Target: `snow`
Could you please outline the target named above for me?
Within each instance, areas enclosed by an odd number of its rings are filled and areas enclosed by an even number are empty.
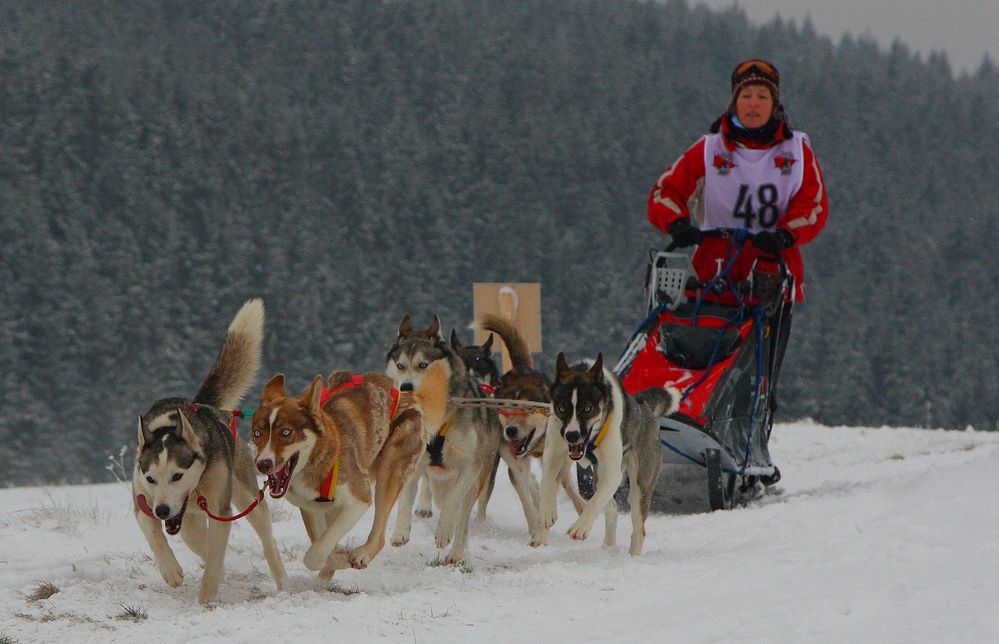
[[[602,547],[603,523],[599,520],[586,543],[571,542],[565,534],[574,511],[563,497],[549,546],[532,550],[520,506],[504,473],[499,474],[487,521],[473,526],[466,569],[430,565],[439,555],[432,543],[434,520],[414,519],[412,542],[401,548],[387,547],[366,571],[338,571],[331,591],[300,563],[308,541],[298,515],[285,501],[270,500],[276,535],[289,571],[288,590],[276,593],[252,529],[240,523],[233,529],[220,601],[207,609],[196,604],[201,572],[195,556],[175,537],[168,538],[186,572],[183,587],[173,590],[162,581],[131,513],[127,484],[0,489],[0,641],[253,641],[533,642],[546,641],[629,642],[841,642],[845,641],[970,642],[994,640],[999,624],[994,594],[999,563],[999,508],[992,497],[999,486],[999,433],[886,428],[831,428],[804,422],[776,426],[770,448],[784,476],[776,493],[731,511],[691,512],[702,507],[700,468],[678,468],[675,492],[685,511],[650,517],[644,555],[631,558],[626,551],[631,522],[619,518],[617,547]],[[32,601],[27,598],[45,581],[59,588],[50,598]],[[347,538],[360,544],[370,524],[370,511]],[[146,612],[147,619],[120,620],[124,605]]]

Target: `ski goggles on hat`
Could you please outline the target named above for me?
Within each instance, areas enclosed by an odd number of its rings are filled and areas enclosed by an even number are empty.
[[[766,60],[760,59],[750,59],[739,64],[732,73],[731,78],[733,89],[743,77],[758,76],[762,77],[772,82],[775,86],[779,86],[780,75],[776,68]]]

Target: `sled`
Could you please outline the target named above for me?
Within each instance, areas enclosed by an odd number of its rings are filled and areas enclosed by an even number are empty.
[[[767,449],[772,423],[772,384],[776,384],[779,359],[777,344],[789,307],[790,277],[781,257],[760,258],[747,281],[729,281],[726,266],[713,279],[700,281],[693,274],[689,257],[670,248],[652,255],[646,275],[647,316],[633,336],[614,369],[631,395],[652,387],[675,387],[682,395],[678,411],[659,419],[664,464],[695,464],[707,469],[709,503],[712,510],[731,508],[738,493],[757,492],[780,478]],[[737,256],[751,236],[744,230],[705,231],[705,234],[729,237],[733,254]],[[734,305],[710,301],[723,293],[731,294]]]

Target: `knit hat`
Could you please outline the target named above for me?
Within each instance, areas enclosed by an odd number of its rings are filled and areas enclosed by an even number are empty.
[[[775,104],[780,102],[780,74],[774,65],[764,59],[749,59],[736,66],[731,75],[732,98],[733,102],[743,88],[752,84],[763,84],[771,90]]]

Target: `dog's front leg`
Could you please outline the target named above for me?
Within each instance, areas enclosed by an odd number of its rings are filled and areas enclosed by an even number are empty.
[[[207,531],[205,570],[199,592],[199,601],[202,605],[210,603],[217,598],[219,589],[224,576],[224,561],[232,524],[229,522],[210,520]],[[230,517],[232,513],[230,501],[228,497],[222,502],[213,503],[208,499],[209,507],[218,517]]]
[[[334,510],[332,517],[328,517],[326,530],[317,542],[312,544],[305,556],[303,561],[307,569],[314,571],[321,570],[340,539],[354,526],[370,505],[354,498],[347,493],[343,493],[343,507],[338,511]]]
[[[481,469],[475,467],[474,463],[462,463],[459,470],[459,474],[453,488],[447,495],[447,501],[442,510],[435,532],[435,541],[438,548],[446,548],[454,536],[456,525],[460,519],[467,504],[469,514],[480,489],[476,485],[481,477]],[[442,486],[438,485],[434,492],[435,497],[440,497],[438,491]],[[471,496],[471,504],[466,502]],[[492,467],[490,462],[487,467]]]
[[[537,505],[538,485],[530,469],[529,457],[519,459],[515,457],[503,446],[500,453],[508,468],[508,473],[512,484],[520,499],[528,526],[531,539],[530,546],[535,547],[542,546],[540,530],[540,519]]]
[[[571,461],[567,459],[560,471],[558,477],[563,489],[575,508],[577,515],[581,514],[586,502],[580,494],[578,490],[575,478],[573,474]]]
[[[551,420],[549,420],[545,438],[545,445],[542,460],[542,471],[540,517],[540,525],[543,537],[547,537],[547,532],[557,521],[556,503],[558,473],[568,466],[570,460],[568,454],[568,446]]]
[[[428,475],[424,472],[422,476],[418,475],[415,478],[420,490],[419,497],[419,501],[416,507],[415,515],[421,518],[429,518],[433,516],[432,499],[433,499],[431,483]],[[412,507],[412,501],[409,506]]]
[[[482,467],[477,477],[452,508],[456,521],[453,533],[454,539],[451,549],[445,559],[445,564],[452,565],[458,564],[465,560],[470,519],[475,502],[488,483],[492,470],[492,463]],[[465,469],[472,470],[473,476],[475,468],[471,466]]]
[[[315,512],[309,511],[300,507],[300,513],[308,536],[310,540],[310,544],[314,544],[322,535],[325,531],[326,527],[326,520],[325,513],[321,512]]]
[[[157,568],[165,582],[172,587],[179,587],[183,581],[183,571],[167,541],[162,529],[162,523],[149,517],[135,506],[134,512],[136,521],[144,535],[152,551]]]
[[[621,442],[619,436],[609,437],[596,451],[599,464],[596,489],[593,496],[584,506],[583,511],[568,531],[569,536],[575,540],[585,540],[597,517],[601,511],[607,512],[607,504],[613,501],[613,496],[622,481]]]
[[[430,479],[425,475],[422,465],[417,467],[416,473],[403,487],[397,504],[400,508],[395,514],[395,526],[392,530],[392,545],[396,547],[403,546],[409,543],[409,535],[413,528],[413,504],[416,500],[416,491],[420,484],[420,479],[424,479],[424,484],[429,491],[430,487]],[[421,516],[418,509],[417,516]]]

